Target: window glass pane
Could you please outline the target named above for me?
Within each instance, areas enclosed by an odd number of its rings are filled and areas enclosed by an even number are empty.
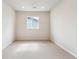
[[[39,29],[39,17],[29,16],[27,18],[27,28],[30,29]]]

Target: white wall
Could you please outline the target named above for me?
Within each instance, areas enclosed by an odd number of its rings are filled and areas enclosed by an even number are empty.
[[[3,50],[4,49],[10,44],[14,41],[14,36],[15,30],[14,32],[15,24],[15,11],[3,1],[2,12],[2,21],[3,25],[2,23],[3,29],[3,34],[2,45]]]
[[[58,5],[55,7],[57,8],[53,8],[55,9],[51,11],[51,22],[50,20],[51,24],[51,40],[55,42],[60,46],[62,47],[75,56],[76,56],[77,52],[77,44],[76,46],[77,42],[77,25],[76,12],[76,0],[62,0],[62,2]]]
[[[49,25],[50,19],[49,21],[50,15],[49,17],[49,12],[20,12],[20,11],[16,13],[16,40],[49,40],[49,27],[50,29]],[[26,24],[26,20],[24,19],[28,16],[39,16],[39,25],[40,29],[32,29],[34,30],[30,29],[31,30],[27,29],[26,25],[27,26]]]

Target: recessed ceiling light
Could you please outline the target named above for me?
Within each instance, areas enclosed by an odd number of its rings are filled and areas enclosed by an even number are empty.
[[[24,8],[24,6],[21,7]]]
[[[45,8],[43,5],[41,8]]]

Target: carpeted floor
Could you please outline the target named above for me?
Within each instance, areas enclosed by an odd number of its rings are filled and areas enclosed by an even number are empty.
[[[62,49],[51,42],[49,41],[16,41],[13,43],[8,47],[4,50],[3,51],[3,59],[77,59],[75,58],[71,55],[65,51],[63,50]]]

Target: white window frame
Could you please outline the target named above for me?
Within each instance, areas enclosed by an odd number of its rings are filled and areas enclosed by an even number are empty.
[[[27,16],[26,21],[27,30],[28,29],[39,29],[39,16]],[[33,23],[33,19],[30,21],[29,21],[28,17],[32,17],[30,18],[34,17],[38,19],[36,19],[38,23],[37,22],[36,28],[33,24],[35,23]],[[29,27],[29,23],[31,23],[30,25]]]

